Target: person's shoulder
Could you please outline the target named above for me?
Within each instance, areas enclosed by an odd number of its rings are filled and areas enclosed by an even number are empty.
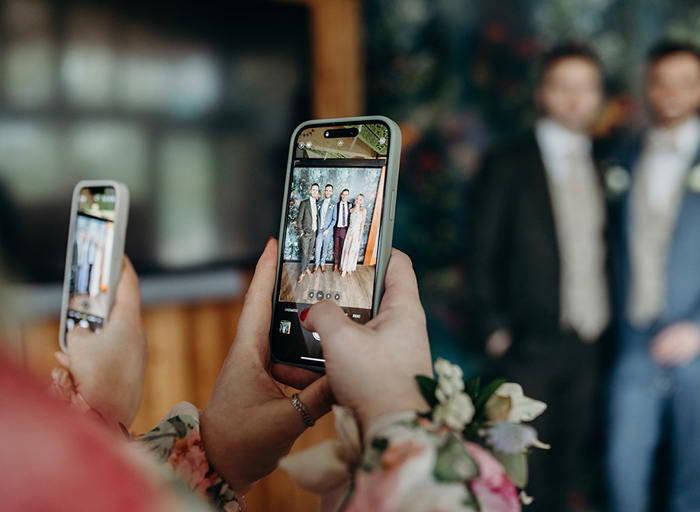
[[[490,182],[494,180],[503,186],[513,178],[522,174],[522,166],[530,164],[540,158],[539,147],[533,130],[531,130],[526,133],[515,136],[493,146],[484,153],[477,177],[480,181],[485,179]]]
[[[484,153],[483,162],[483,166],[494,167],[503,167],[507,169],[513,169],[513,162],[521,162],[533,158],[539,157],[539,149],[534,131],[529,131],[507,139],[494,145]]]

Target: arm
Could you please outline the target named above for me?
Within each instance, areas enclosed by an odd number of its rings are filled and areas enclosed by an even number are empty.
[[[296,220],[296,232],[298,236],[302,236],[304,234],[303,223],[306,213],[307,208],[306,207],[307,203],[305,201],[301,201]]]

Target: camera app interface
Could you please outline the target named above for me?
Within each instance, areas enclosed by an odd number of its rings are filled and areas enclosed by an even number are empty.
[[[113,187],[93,187],[81,189],[79,196],[74,237],[72,241],[72,258],[69,287],[69,303],[65,328],[69,331],[78,326],[88,328],[97,333],[102,329],[108,306],[108,291],[110,280],[110,263],[112,258],[115,198],[115,193]]]
[[[340,306],[351,319],[365,324],[371,317],[376,266],[381,226],[389,132],[385,124],[316,127],[304,129],[297,138],[286,211],[286,223],[283,241],[283,261],[280,270],[278,304],[275,318],[274,353],[285,360],[320,366],[324,361],[318,335],[302,328],[298,315],[305,309],[322,300],[331,300]]]

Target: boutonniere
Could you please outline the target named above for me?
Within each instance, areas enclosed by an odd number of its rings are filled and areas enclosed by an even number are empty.
[[[604,185],[607,195],[614,198],[618,197],[629,190],[631,182],[630,174],[623,166],[615,165],[617,166],[612,166],[607,169],[604,174]]]
[[[700,194],[700,164],[697,164],[689,170],[686,179],[686,185],[688,190],[693,193]]]
[[[329,203],[328,209],[332,209],[336,206],[335,205],[331,203],[330,205]]]

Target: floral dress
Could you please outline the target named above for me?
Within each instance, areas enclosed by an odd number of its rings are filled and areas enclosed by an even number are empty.
[[[365,212],[358,209],[350,214],[350,220],[343,248],[341,259],[341,269],[348,272],[356,270],[361,243],[362,234],[364,226]]]

